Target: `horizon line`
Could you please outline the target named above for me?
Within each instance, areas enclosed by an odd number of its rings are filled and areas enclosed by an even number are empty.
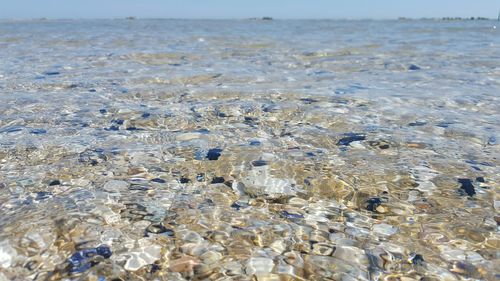
[[[369,20],[376,21],[399,20],[442,20],[447,21],[462,20],[466,20],[470,21],[475,20],[497,20],[493,18],[479,16],[463,17],[446,16],[440,17],[406,17],[402,16],[398,17],[384,18],[342,17],[322,18],[275,18],[270,16],[256,17],[221,18],[187,18],[165,17],[145,17],[128,16],[124,17],[67,17],[69,18],[61,17],[18,17],[4,18],[0,17],[0,20],[24,21],[48,20],[46,21],[59,20],[127,20],[131,21],[136,20],[215,20],[250,20],[261,21],[284,20],[349,20],[356,21]]]

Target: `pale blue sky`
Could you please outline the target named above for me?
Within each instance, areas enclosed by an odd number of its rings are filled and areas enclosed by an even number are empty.
[[[128,16],[135,16],[141,18],[242,18],[268,16],[279,18],[371,18],[378,19],[404,17],[431,17],[458,16],[462,17],[479,16],[496,18],[500,7],[500,0],[250,0],[128,0],[0,0],[0,18],[37,18],[41,17],[54,18],[120,18]]]

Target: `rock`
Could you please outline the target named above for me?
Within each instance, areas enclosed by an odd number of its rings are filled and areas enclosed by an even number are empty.
[[[208,265],[214,264],[218,262],[222,259],[222,254],[219,253],[214,251],[207,251],[200,256],[200,258],[203,262],[204,263]]]
[[[460,187],[461,191],[468,195],[468,196],[472,196],[476,194],[474,185],[473,185],[471,180],[469,179],[463,178],[459,178],[458,181],[461,185]]]
[[[129,186],[129,185],[127,182],[119,180],[113,180],[106,182],[103,187],[104,190],[113,193],[118,193],[123,192],[128,190]]]
[[[101,257],[107,259],[111,257],[112,253],[109,247],[105,245],[101,245],[96,248],[93,248],[81,250],[71,255],[71,256],[68,260],[70,268],[70,272],[79,273],[84,272],[100,262],[96,257]]]
[[[273,260],[269,258],[258,257],[254,257],[249,259],[246,265],[245,270],[246,274],[251,275],[263,275],[271,273],[274,267],[274,262]]]
[[[33,134],[38,135],[45,134],[48,132],[44,129],[34,129],[30,130],[30,133]]]
[[[420,254],[413,254],[409,260],[410,262],[411,263],[415,265],[422,265],[424,261],[423,256]]]
[[[243,191],[249,195],[257,197],[262,196],[266,198],[275,199],[290,197],[296,196],[297,192],[301,191],[299,188],[295,187],[295,183],[290,179],[281,179],[273,177],[270,173],[268,166],[264,166],[257,169],[253,169],[249,172],[247,176],[242,179],[243,187]]]
[[[413,71],[422,69],[420,67],[414,64],[410,64],[408,67],[408,70],[412,70]]]
[[[2,268],[6,269],[13,265],[14,257],[18,256],[17,255],[17,252],[10,244],[8,240],[4,240],[0,242],[0,268]]]
[[[218,160],[221,155],[222,149],[216,148],[209,150],[206,156],[207,159],[213,161]]]
[[[268,162],[264,160],[254,160],[256,161],[252,161],[252,166],[257,167],[264,166],[268,164]]]
[[[194,267],[199,264],[199,260],[197,258],[189,256],[185,256],[178,259],[172,260],[170,262],[169,269],[174,272],[182,273],[187,275],[191,275],[193,272]]]
[[[61,185],[61,182],[58,180],[54,180],[50,182],[49,185],[50,186]]]
[[[224,183],[225,181],[224,177],[214,177],[211,182],[211,184]]]
[[[370,211],[375,212],[377,211],[377,207],[378,207],[382,204],[382,200],[380,198],[374,197],[375,198],[371,198],[366,201],[366,209]]]
[[[367,137],[363,134],[357,133],[347,133],[343,135],[345,136],[344,137],[338,140],[337,145],[342,146],[347,146],[352,142],[365,140],[366,138]]]
[[[151,182],[160,183],[165,183],[167,182],[163,179],[159,178],[155,178],[151,179]]]

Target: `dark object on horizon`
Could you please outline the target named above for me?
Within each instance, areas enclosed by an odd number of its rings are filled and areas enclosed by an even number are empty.
[[[274,19],[271,17],[264,16],[266,17],[259,18],[255,17],[251,18],[248,19],[250,20],[264,20],[269,21]]]
[[[135,20],[138,18],[131,16],[124,18],[127,20]]]

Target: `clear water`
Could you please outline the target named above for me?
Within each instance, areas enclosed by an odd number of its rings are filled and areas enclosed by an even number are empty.
[[[500,29],[495,21],[245,21],[132,20],[60,21],[0,21],[0,280],[305,280],[498,280],[499,221],[500,137]]]

